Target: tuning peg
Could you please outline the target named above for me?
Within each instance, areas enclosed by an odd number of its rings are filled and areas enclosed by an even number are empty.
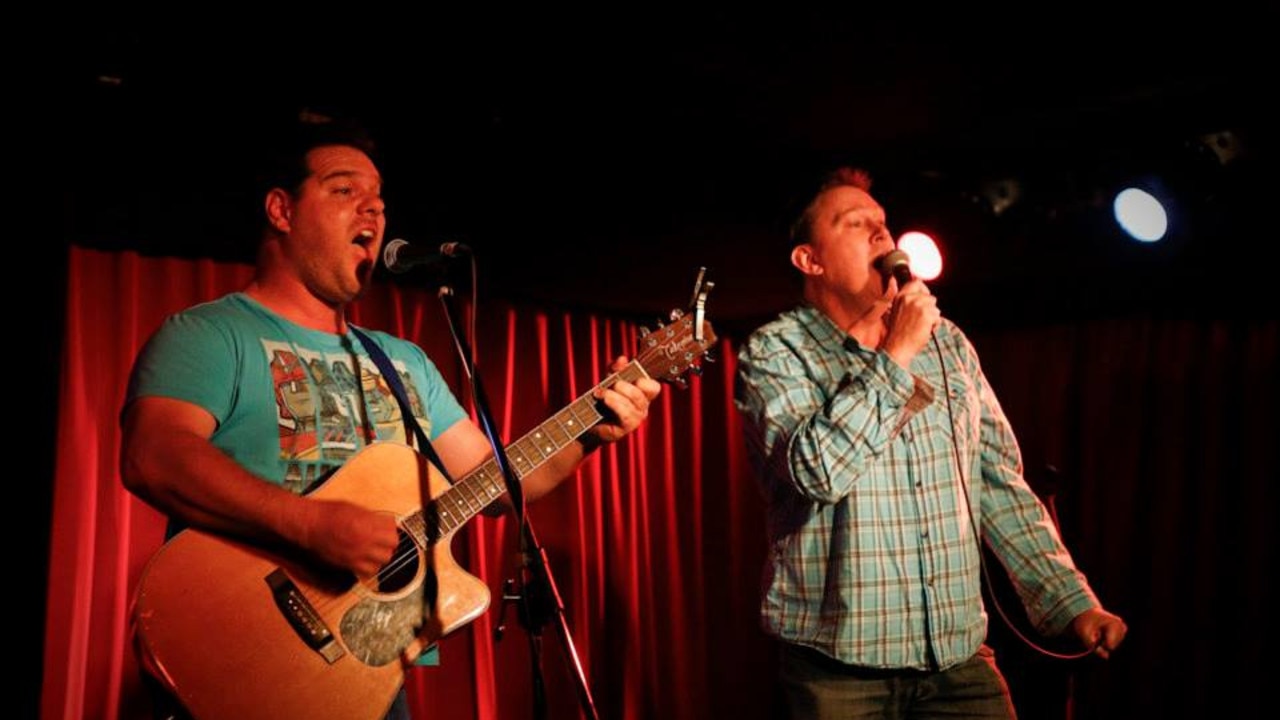
[[[639,337],[642,339],[648,336],[652,332],[649,328],[642,325],[639,330]]]
[[[677,376],[671,381],[683,390],[687,390],[689,385],[687,380],[682,376]]]
[[[684,315],[683,311],[677,308],[670,311],[669,316],[670,321],[674,322],[679,320]]]
[[[699,365],[691,366],[690,371],[693,375],[702,376],[703,372],[703,368]]]
[[[718,359],[712,350],[707,350],[703,357],[703,361],[709,363],[715,363]]]

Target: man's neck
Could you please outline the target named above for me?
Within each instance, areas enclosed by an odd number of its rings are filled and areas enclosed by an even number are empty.
[[[345,318],[345,304],[334,305],[316,297],[301,286],[285,285],[255,278],[245,290],[246,294],[274,312],[296,324],[319,331],[343,335],[347,329]]]
[[[864,347],[878,349],[885,339],[887,330],[883,317],[891,305],[887,302],[878,302],[866,307],[847,302],[842,302],[836,297],[819,293],[806,293],[806,300],[817,309],[825,314],[839,327],[855,339]]]

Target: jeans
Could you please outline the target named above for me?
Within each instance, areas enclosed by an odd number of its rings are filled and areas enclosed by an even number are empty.
[[[843,664],[813,649],[782,642],[780,665],[781,687],[791,720],[847,720],[853,718],[937,718],[948,717],[1012,719],[1016,717],[1007,685],[995,665],[994,652],[984,644],[975,656],[946,670],[937,671],[872,669]]]

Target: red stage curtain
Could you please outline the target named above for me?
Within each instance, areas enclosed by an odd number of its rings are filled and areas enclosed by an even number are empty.
[[[1013,641],[994,612],[990,629],[1022,717],[1255,716],[1263,713],[1260,676],[1270,612],[1280,421],[1280,323],[1255,311],[1236,317],[1128,317],[971,331],[987,373],[1020,439],[1032,487],[1055,489],[1064,539],[1104,602],[1127,619],[1131,629],[1125,645],[1109,662],[1044,660]],[[731,395],[734,361],[729,341],[722,341],[717,364],[687,390],[667,388],[641,433],[594,456],[571,482],[530,508],[566,602],[569,622],[602,718],[773,718],[773,657],[756,619],[765,536],[759,496],[746,464]],[[42,716],[48,718],[142,718],[147,708],[127,638],[127,606],[145,561],[161,542],[162,518],[123,490],[117,476],[118,412],[131,359],[164,314],[243,286],[250,268],[204,261],[166,260],[73,248],[70,257],[43,669]],[[493,305],[480,310],[478,343],[481,373],[506,439],[512,440],[595,384],[612,356],[633,351],[636,327],[615,319]],[[527,637],[509,612],[506,639],[492,643],[493,610],[442,644],[442,667],[411,670],[408,685],[419,718],[532,718]],[[464,394],[441,310],[430,294],[380,285],[354,309],[354,320],[420,342]],[[508,520],[480,518],[454,540],[459,561],[501,597],[502,581],[514,573],[514,540]],[[554,718],[578,716],[571,677],[551,628],[545,630],[542,654]],[[1009,599],[1013,621],[1026,618]]]

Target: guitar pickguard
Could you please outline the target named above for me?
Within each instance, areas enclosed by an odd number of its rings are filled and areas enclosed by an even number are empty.
[[[381,666],[397,660],[406,647],[416,638],[424,623],[425,606],[422,589],[418,587],[403,597],[393,600],[369,597],[357,603],[344,614],[340,626],[341,636],[349,651],[354,657],[371,666]]]
[[[420,633],[424,625],[425,612],[435,604],[437,585],[435,573],[422,561],[423,555],[412,534],[401,527],[398,546],[390,563],[379,570],[376,578],[378,594],[368,594],[345,612],[340,623],[340,635],[349,652],[356,658],[368,665],[378,667],[397,660],[405,649]]]

